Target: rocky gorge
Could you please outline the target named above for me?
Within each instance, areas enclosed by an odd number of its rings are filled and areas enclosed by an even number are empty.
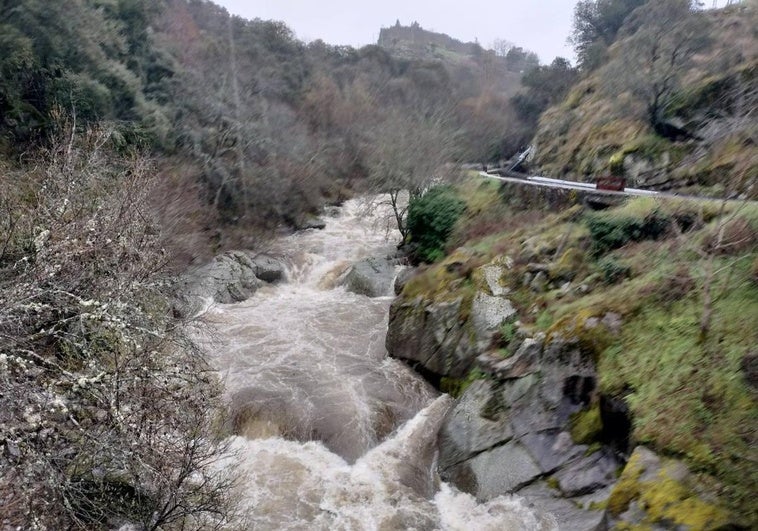
[[[441,262],[404,273],[396,284],[397,298],[391,303],[387,339],[388,355],[405,361],[437,388],[458,398],[441,427],[438,441],[440,477],[482,501],[511,492],[523,497],[531,507],[554,514],[561,529],[584,531],[615,529],[748,529],[746,514],[728,508],[729,485],[673,445],[657,445],[655,437],[641,436],[634,390],[642,384],[628,380],[612,387],[606,383],[615,378],[608,356],[623,355],[623,344],[635,345],[661,371],[668,371],[659,350],[669,348],[665,342],[655,346],[670,325],[658,325],[659,339],[638,347],[640,304],[661,305],[661,298],[649,299],[653,285],[646,281],[640,293],[633,278],[651,273],[634,267],[619,274],[608,270],[602,278],[593,266],[592,234],[582,228],[584,216],[601,215],[565,207],[533,226],[503,233],[498,244],[487,240],[451,250]],[[685,422],[688,414],[681,403],[679,412],[658,413],[657,424]],[[685,297],[692,284],[672,284],[658,288],[664,301],[678,288],[677,297]],[[687,432],[679,449],[701,436],[695,432]]]
[[[614,529],[744,529],[744,519],[725,503],[725,481],[635,435],[634,412],[623,394],[608,391],[604,351],[627,337],[636,316],[626,308],[609,302],[615,297],[587,264],[588,235],[574,224],[581,221],[577,208],[569,208],[539,227],[542,234],[522,233],[511,237],[512,249],[493,254],[477,246],[457,248],[437,264],[399,268],[400,258],[387,249],[320,270],[318,289],[341,289],[363,300],[389,301],[386,352],[409,366],[435,388],[456,398],[446,414],[434,413],[440,421],[427,427],[438,455],[432,474],[482,503],[497,502],[514,494],[538,513],[557,519],[559,529],[582,531]],[[185,296],[178,300],[178,309],[243,300],[271,283],[286,282],[290,267],[275,257],[231,251],[187,276]],[[543,317],[551,307],[529,305],[527,301],[545,301],[549,295],[552,305],[591,300],[594,306],[580,305],[545,324]],[[387,437],[413,412],[405,411],[392,426],[385,426],[377,437]],[[319,435],[329,448],[339,449],[339,431]],[[258,409],[253,424],[260,430],[260,418],[273,427],[271,414]],[[289,429],[284,438],[312,437]],[[262,435],[254,430],[246,435],[256,440]],[[258,400],[253,393],[243,400]],[[244,422],[250,423],[249,408]]]

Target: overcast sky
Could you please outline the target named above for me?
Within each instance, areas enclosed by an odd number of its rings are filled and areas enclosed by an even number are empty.
[[[250,19],[256,18],[282,20],[294,31],[298,38],[307,41],[321,39],[330,44],[347,44],[355,46],[376,43],[380,28],[393,25],[398,18],[404,26],[416,21],[426,29],[441,32],[463,41],[478,41],[485,47],[489,47],[495,39],[504,39],[537,53],[542,63],[549,63],[557,56],[562,56],[573,60],[573,53],[566,41],[569,35],[575,0],[375,0],[367,2],[347,0],[213,0],[235,14]]]
[[[574,61],[574,54],[567,40],[570,34],[575,0],[374,0],[367,2],[350,0],[213,0],[232,13],[250,19],[256,18],[282,20],[304,41],[321,39],[330,44],[348,44],[356,47],[377,42],[380,28],[393,25],[398,18],[403,26],[417,21],[423,28],[447,34],[464,42],[477,40],[485,47],[490,47],[496,39],[504,39],[537,53],[542,63],[549,63],[558,55]],[[722,6],[728,0],[703,0],[706,7]]]

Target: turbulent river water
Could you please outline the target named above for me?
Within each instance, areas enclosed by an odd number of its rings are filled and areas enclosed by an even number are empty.
[[[349,265],[365,257],[394,253],[396,235],[388,231],[387,212],[382,207],[370,208],[365,201],[351,200],[332,213],[324,230],[308,230],[281,238],[267,251],[287,264],[287,282],[267,286],[243,303],[214,306],[204,316],[215,331],[213,361],[223,376],[233,415],[236,436],[231,439],[233,468],[242,475],[240,493],[244,525],[255,530],[401,530],[556,530],[552,517],[535,513],[515,497],[501,497],[482,503],[437,479],[435,468],[437,431],[452,401],[446,396],[440,396],[402,363],[387,357],[384,346],[390,297],[370,298],[345,291],[338,281]]]

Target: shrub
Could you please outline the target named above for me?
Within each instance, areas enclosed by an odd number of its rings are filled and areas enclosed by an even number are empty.
[[[607,257],[599,262],[599,266],[603,274],[603,279],[606,284],[613,284],[625,278],[629,278],[631,275],[631,267],[616,260],[610,257]]]
[[[670,224],[670,218],[656,209],[641,217],[613,212],[602,212],[592,213],[586,216],[585,220],[591,235],[593,253],[597,256],[604,254],[609,251],[622,247],[628,243],[650,239],[657,239],[666,232]]]
[[[211,519],[223,525],[229,483],[214,463],[223,453],[219,430],[220,386],[199,349],[170,317],[168,296],[169,278],[163,273],[167,260],[158,218],[148,207],[155,180],[150,162],[139,156],[117,156],[108,149],[109,132],[93,130],[80,139],[73,135],[36,159],[30,171],[15,171],[0,199],[7,233],[0,243],[0,425],[4,426],[0,441],[10,451],[0,452],[0,504],[4,509],[1,525],[21,529],[111,529],[130,522],[141,529],[171,528]]]
[[[465,209],[464,203],[449,186],[437,186],[429,190],[420,197],[411,201],[408,211],[408,239],[412,246],[412,252],[418,260],[429,262],[437,261],[443,257],[445,245],[456,222]]]

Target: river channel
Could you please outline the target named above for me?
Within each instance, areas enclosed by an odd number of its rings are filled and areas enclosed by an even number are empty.
[[[326,229],[303,231],[277,239],[266,252],[286,263],[287,281],[261,288],[253,297],[241,303],[211,307],[204,317],[214,331],[212,360],[224,379],[236,434],[230,441],[233,454],[229,461],[242,478],[239,491],[245,527],[257,530],[484,530],[544,531],[557,529],[552,517],[535,513],[517,497],[502,496],[484,504],[440,481],[435,474],[437,430],[453,400],[436,392],[404,364],[387,357],[384,344],[391,296],[371,298],[348,292],[339,282],[350,264],[370,256],[393,255],[398,233],[392,230],[387,208],[352,199],[326,217]]]

